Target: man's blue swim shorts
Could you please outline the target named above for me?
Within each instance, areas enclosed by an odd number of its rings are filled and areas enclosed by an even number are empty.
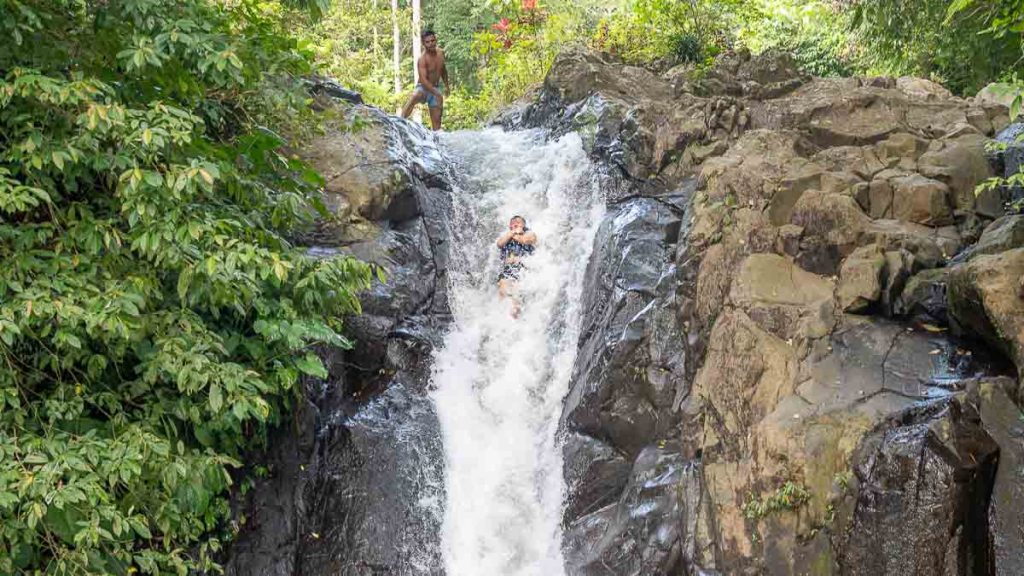
[[[425,94],[428,107],[435,108],[439,106],[437,96],[430,92],[421,84],[417,84],[415,90],[415,91],[420,93]]]

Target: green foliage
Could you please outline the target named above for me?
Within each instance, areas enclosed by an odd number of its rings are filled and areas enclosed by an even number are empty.
[[[758,53],[768,49],[776,49],[789,52],[805,72],[818,76],[845,76],[854,73],[853,48],[847,29],[849,16],[837,8],[834,3],[821,1],[804,2],[796,0],[755,0],[747,3],[738,17],[744,22],[738,34],[738,40],[754,52]]]
[[[633,0],[629,5],[601,21],[593,38],[596,48],[618,55],[627,62],[637,64],[663,63],[669,66],[685,62],[704,63],[729,46],[735,24],[735,8],[740,5],[739,0],[716,1],[706,0]]]
[[[801,484],[791,481],[787,481],[773,492],[758,497],[751,493],[744,504],[742,510],[746,518],[753,520],[757,520],[779,511],[796,510],[805,504],[810,498],[810,493]]]
[[[840,472],[835,475],[834,480],[835,484],[842,490],[844,491],[848,489],[853,478],[853,472],[846,470]]]
[[[540,84],[558,53],[575,45],[582,45],[593,19],[585,8],[569,4],[554,3],[550,6],[516,2],[496,6],[495,20],[489,29],[475,33],[472,49],[478,63],[475,71],[477,91],[464,90],[446,101],[446,125],[451,128],[476,127],[494,113],[521,97]]]
[[[491,24],[498,20],[497,13],[489,3],[478,0],[440,0],[426,2],[424,8],[425,28],[433,29],[437,33],[445,52],[448,69],[456,84],[468,90],[477,91],[481,88],[476,72],[478,68],[478,58],[473,48],[475,34],[480,31],[489,29]]]
[[[292,38],[279,31],[279,5],[249,1],[226,3],[201,0],[5,0],[0,5],[0,68],[0,353],[0,573],[94,574],[183,573],[211,568],[228,512],[225,494],[241,453],[287,406],[302,373],[323,377],[324,367],[309,348],[318,343],[346,346],[337,317],[359,310],[355,292],[368,285],[371,269],[351,259],[313,260],[289,244],[285,235],[307,217],[308,195],[320,179],[301,163],[281,153],[282,134],[301,134],[306,98],[292,89],[292,76],[308,71],[308,56]]]
[[[319,71],[360,92],[367,103],[392,111],[402,104],[412,88],[411,11],[407,5],[400,7],[398,15],[402,46],[401,71],[404,94],[394,94],[392,55],[392,18],[389,0],[379,0],[375,3],[364,0],[334,0],[322,18],[316,19],[296,17],[291,19],[300,23],[299,32],[309,44]]]
[[[956,93],[971,94],[1018,63],[1022,48],[1020,30],[1012,31],[1012,12],[1024,10],[1016,0],[1003,0],[991,3],[960,0],[952,3],[948,0],[862,0],[853,7],[851,24],[855,39],[861,47],[859,54],[867,70],[893,75],[913,75],[931,77],[942,82]]]

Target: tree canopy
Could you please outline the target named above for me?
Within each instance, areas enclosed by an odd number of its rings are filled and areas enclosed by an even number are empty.
[[[310,216],[310,192],[320,183],[317,175],[284,152],[285,134],[300,134],[309,111],[296,77],[309,71],[310,53],[280,25],[290,7],[271,2],[184,0],[3,0],[0,9],[0,173],[0,483],[0,573],[96,574],[183,573],[210,567],[222,535],[229,531],[225,494],[242,451],[287,409],[301,375],[325,376],[325,369],[310,347],[320,342],[345,347],[340,318],[359,309],[356,292],[369,284],[371,268],[350,258],[312,259],[288,241],[289,233]]]

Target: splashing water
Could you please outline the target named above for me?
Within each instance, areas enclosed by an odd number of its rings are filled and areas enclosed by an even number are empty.
[[[593,241],[604,210],[597,179],[576,134],[546,143],[541,133],[483,130],[444,135],[442,142],[455,165],[457,182],[454,199],[449,297],[453,314],[452,329],[435,357],[432,395],[441,423],[445,453],[446,499],[441,543],[448,576],[544,576],[564,574],[560,526],[564,493],[561,450],[555,437],[563,399],[567,391],[577,347],[583,277]],[[495,241],[513,214],[521,214],[538,237],[538,245],[516,290],[523,307],[519,319],[511,319],[511,304],[498,299],[496,281],[500,265]]]

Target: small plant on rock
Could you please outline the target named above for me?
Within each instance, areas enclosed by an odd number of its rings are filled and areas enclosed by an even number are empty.
[[[758,520],[779,511],[798,509],[810,499],[810,493],[803,485],[793,481],[787,481],[773,492],[758,497],[751,492],[742,508],[745,517],[752,520]]]

